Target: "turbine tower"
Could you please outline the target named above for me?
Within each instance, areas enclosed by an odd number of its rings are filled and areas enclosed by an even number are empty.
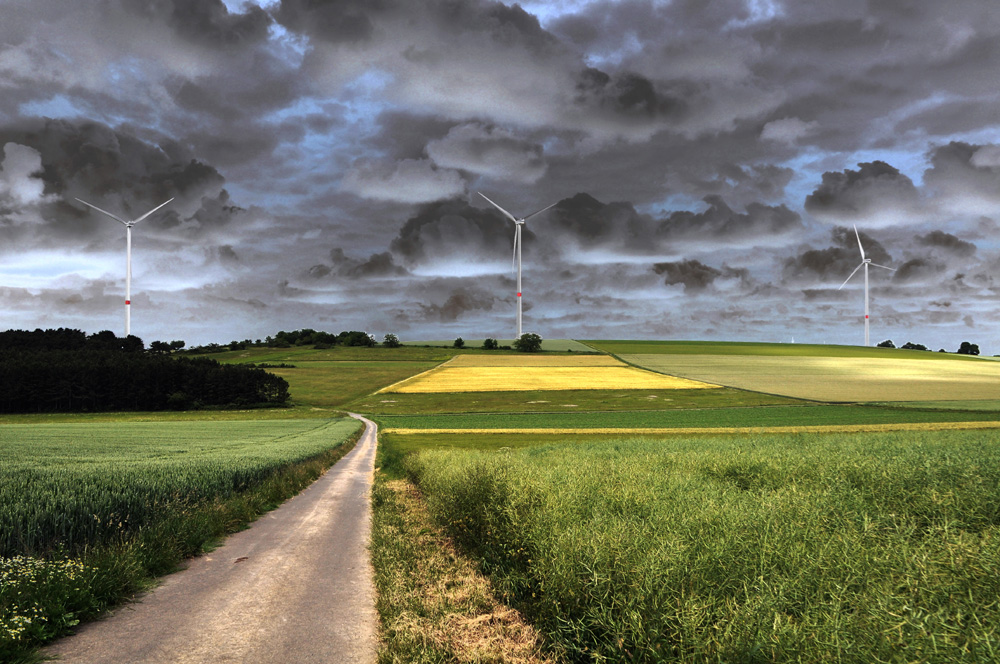
[[[480,192],[476,192],[506,216],[515,224],[514,245],[512,263],[512,270],[516,262],[517,280],[517,334],[516,338],[520,338],[522,334],[522,276],[521,253],[521,239],[522,227],[527,220],[553,207],[557,202],[550,205],[524,217],[518,218],[516,217]]]
[[[78,198],[75,199],[80,202],[107,216],[120,222],[126,227],[126,286],[125,309],[125,335],[127,338],[130,334],[130,310],[131,262],[131,232],[134,225],[142,221],[175,199],[172,198],[134,220],[127,221],[119,217]]]
[[[842,289],[852,277],[856,274],[858,270],[864,267],[864,289],[865,294],[864,305],[865,348],[870,345],[869,334],[869,290],[868,269],[869,265],[892,271],[896,269],[872,263],[871,259],[867,259],[855,224],[854,228],[862,259],[862,263],[858,265],[845,281],[838,289]]]

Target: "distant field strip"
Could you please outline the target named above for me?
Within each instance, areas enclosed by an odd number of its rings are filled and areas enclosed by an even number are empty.
[[[587,355],[561,356],[528,354],[516,355],[503,355],[472,354],[456,356],[448,363],[448,367],[624,367],[628,365],[609,355]]]
[[[1000,365],[992,362],[931,359],[896,359],[881,357],[785,357],[750,355],[663,354],[628,354],[620,356],[627,362],[672,375],[744,389],[812,400],[841,402],[979,400],[1000,399]]]
[[[506,434],[553,435],[580,434],[603,434],[619,436],[640,435],[710,434],[791,433],[862,433],[912,431],[939,431],[1000,429],[1000,421],[964,421],[960,422],[931,422],[911,423],[818,425],[751,427],[700,427],[620,428],[552,428],[452,429],[387,428],[382,433],[401,435],[417,435],[436,434],[441,435]]]
[[[487,356],[482,360],[478,357],[460,356],[439,367],[381,389],[380,393],[448,393],[505,391],[641,389],[654,390],[714,388],[718,386],[688,379],[668,376],[627,366],[610,357]]]
[[[888,425],[951,422],[992,422],[1000,419],[994,411],[985,413],[883,408],[848,405],[811,405],[805,406],[744,407],[663,411],[646,411],[495,413],[472,413],[429,415],[389,415],[376,418],[386,432],[406,430],[500,431],[549,430],[581,430],[612,429],[618,432],[653,429],[720,428],[739,430],[775,427],[846,426]]]

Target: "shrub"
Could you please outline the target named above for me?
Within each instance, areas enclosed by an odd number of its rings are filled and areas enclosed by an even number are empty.
[[[455,348],[462,348],[466,345],[464,341],[461,337],[457,337],[459,338],[456,338],[453,344],[454,349]]]
[[[499,345],[495,338],[486,338],[483,343],[482,348],[485,350],[494,350],[498,349]]]
[[[530,333],[524,333],[516,340],[515,340],[513,345],[514,349],[520,352],[539,352],[541,349],[542,339],[538,334]]]
[[[382,345],[387,348],[397,348],[401,346],[401,344],[398,338],[395,334],[389,333],[384,336]]]

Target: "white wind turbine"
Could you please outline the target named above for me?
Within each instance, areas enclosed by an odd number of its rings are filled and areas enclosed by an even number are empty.
[[[522,334],[522,289],[521,278],[522,274],[521,263],[521,239],[522,227],[527,220],[553,207],[557,202],[524,217],[517,218],[506,210],[480,192],[476,192],[511,220],[515,225],[514,245],[512,263],[512,270],[516,261],[517,281],[517,338],[520,338]]]
[[[126,286],[125,309],[125,335],[127,338],[130,334],[130,298],[131,276],[131,231],[133,226],[147,218],[155,212],[175,199],[172,198],[134,220],[127,221],[119,217],[78,198],[75,199],[95,210],[124,224],[126,228],[126,242],[127,246],[126,257]]]
[[[867,348],[870,344],[869,337],[869,299],[868,268],[869,264],[873,266],[892,271],[896,269],[872,263],[871,259],[867,259],[855,224],[854,228],[862,259],[862,263],[858,265],[845,281],[837,290],[841,290],[862,266],[864,269],[865,307],[864,305],[865,345]]]

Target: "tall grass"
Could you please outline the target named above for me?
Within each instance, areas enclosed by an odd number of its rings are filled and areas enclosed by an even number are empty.
[[[426,495],[432,513],[456,540],[479,558],[496,587],[532,618],[549,639],[577,661],[792,662],[992,662],[1000,659],[1000,453],[989,432],[947,432],[919,434],[795,435],[547,446],[506,452],[430,451],[408,457],[408,469]]]

